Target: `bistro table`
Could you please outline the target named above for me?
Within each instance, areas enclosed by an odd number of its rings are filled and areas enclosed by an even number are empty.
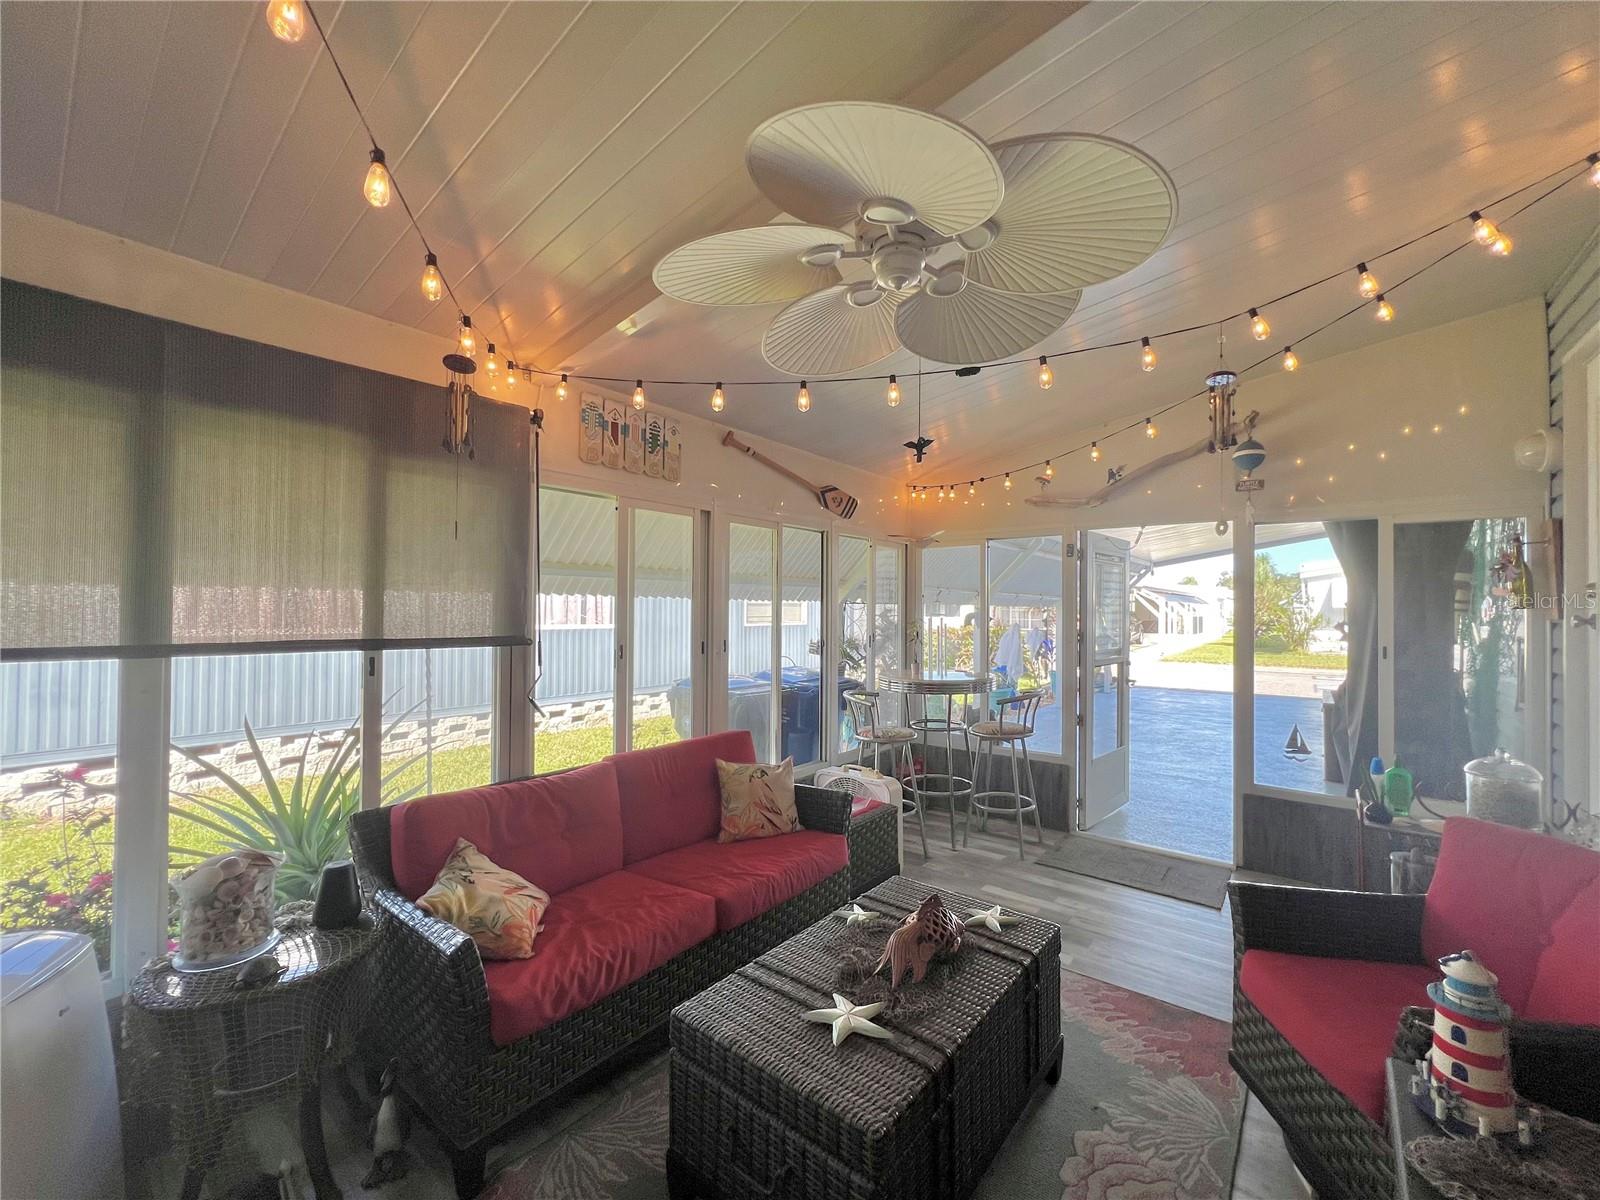
[[[232,1121],[246,1110],[281,1097],[298,1099],[301,1142],[317,1200],[336,1200],[341,1194],[329,1169],[323,1137],[320,1070],[348,1053],[367,1006],[365,965],[379,935],[368,925],[336,930],[307,929],[286,933],[271,952],[284,968],[274,979],[250,986],[235,983],[236,967],[183,974],[163,959],[146,967],[132,982],[126,1032],[151,1067],[151,1082],[165,1082],[186,1158],[182,1200],[198,1200],[206,1172],[221,1160]]]
[[[955,672],[926,675],[910,670],[895,670],[879,675],[878,684],[881,691],[921,698],[922,717],[911,719],[909,698],[907,702],[907,724],[922,735],[924,772],[918,785],[922,797],[942,797],[947,800],[950,817],[950,843],[952,851],[957,849],[955,834],[955,806],[958,796],[970,802],[974,786],[972,778],[955,775],[954,736],[960,733],[968,762],[968,771],[972,770],[972,753],[966,721],[955,718],[955,697],[986,696],[992,688],[988,677]],[[946,758],[944,773],[927,773],[926,766],[931,734],[944,734]],[[942,700],[943,716],[930,715],[930,700],[936,713]],[[930,787],[930,780],[942,780],[944,787]]]

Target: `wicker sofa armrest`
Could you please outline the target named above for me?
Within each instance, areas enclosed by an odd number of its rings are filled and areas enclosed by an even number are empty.
[[[384,887],[373,895],[383,939],[379,970],[379,1001],[397,1043],[406,1044],[408,1052],[443,1062],[460,1062],[466,1050],[480,1048],[489,1043],[489,1007],[485,973],[477,947],[469,935],[445,921],[428,914],[396,890]]]
[[[845,835],[850,831],[853,797],[847,793],[798,783],[795,788],[796,805],[800,822],[804,829]]]
[[[1234,939],[1236,967],[1247,949],[1262,949],[1314,956],[1405,963],[1421,963],[1421,931],[1424,899],[1423,895],[1394,895],[1235,881],[1228,884]]]
[[[1600,1090],[1595,1087],[1595,1079],[1600,1076],[1600,1027],[1513,1020],[1508,1029],[1514,1087],[1523,1100],[1595,1123],[1600,1123]]]

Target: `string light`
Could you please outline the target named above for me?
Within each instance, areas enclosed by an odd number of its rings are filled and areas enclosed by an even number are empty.
[[[1290,372],[1297,371],[1300,364],[1298,357],[1295,353],[1292,346],[1285,346],[1281,362],[1283,370]]]
[[[1480,245],[1487,247],[1491,245],[1499,235],[1498,227],[1479,212],[1474,211],[1469,214],[1469,218],[1472,222],[1472,231],[1474,240]]]
[[[1090,448],[1090,457],[1091,461],[1097,463],[1101,461],[1102,457],[1102,452],[1098,446],[1097,441],[1092,441]]]
[[[710,405],[713,411],[719,413],[724,410],[726,401],[722,383],[718,381],[711,395],[710,401]]]
[[[975,496],[976,492],[975,486],[973,482],[969,481],[968,492],[969,497]]]
[[[557,388],[557,396],[558,400],[563,401],[567,398],[568,390],[568,377],[566,373],[562,373]]]
[[[1387,323],[1393,320],[1396,311],[1381,292],[1376,298],[1376,306],[1374,314],[1376,320]]]
[[[1157,364],[1157,355],[1152,345],[1149,337],[1141,337],[1141,366],[1143,371],[1152,372]]]
[[[371,164],[365,177],[363,187],[363,193],[371,206],[379,208],[387,206],[391,197],[392,187],[390,175],[386,166],[384,152],[374,145],[370,153]]]
[[[901,392],[895,374],[890,374],[887,392],[887,403],[890,408],[898,407],[901,402]]]
[[[1363,262],[1356,265],[1359,273],[1358,286],[1358,292],[1362,299],[1367,300],[1373,299],[1381,293],[1381,285],[1378,279],[1368,268],[1367,263]]]
[[[1004,477],[1004,489],[1008,491],[1012,489],[1012,482],[1010,473],[1008,471]]]
[[[1054,475],[1054,471],[1052,463],[1050,460],[1046,460],[1044,471],[1044,475],[1046,479],[1053,479]]]
[[[1513,241],[1510,236],[1502,232],[1498,232],[1495,238],[1488,244],[1488,249],[1491,254],[1498,257],[1507,257],[1511,254],[1513,247]]]
[[[507,373],[506,380],[508,388],[515,388],[519,371],[514,360],[507,358],[506,363],[506,369]]]
[[[471,316],[463,314],[461,318],[461,323],[458,341],[459,352],[464,356],[470,358],[474,357],[476,350],[476,340],[473,332]]]
[[[438,269],[436,256],[431,252],[425,254],[425,267],[421,277],[420,285],[422,293],[428,301],[436,303],[441,299],[444,291],[443,278]]]
[[[636,410],[642,410],[645,406],[646,398],[642,380],[636,380],[636,384],[632,396],[632,407]]]
[[[1158,430],[1152,419],[1147,417],[1144,423],[1144,433],[1147,438],[1153,440],[1158,436]]]
[[[796,399],[796,405],[799,412],[804,413],[809,412],[811,407],[811,399],[807,383],[802,379]]]
[[[1255,340],[1261,341],[1265,340],[1270,336],[1271,328],[1267,320],[1254,307],[1248,310],[1251,332]]]
[[[495,345],[492,341],[487,343],[486,353],[485,370],[491,377],[498,371],[499,365],[496,356],[496,350]]]
[[[1054,376],[1046,356],[1041,356],[1039,360],[1040,368],[1038,378],[1041,390],[1049,390],[1053,384]]]
[[[1586,160],[1590,167],[1588,177],[1590,184],[1600,189],[1600,153],[1591,153]]]
[[[266,20],[273,34],[281,41],[291,44],[297,43],[303,38],[305,31],[305,8],[298,0],[272,0],[266,6]]]

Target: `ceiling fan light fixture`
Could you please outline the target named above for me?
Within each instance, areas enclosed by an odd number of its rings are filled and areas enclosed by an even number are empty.
[[[921,279],[926,260],[925,254],[920,246],[905,241],[888,241],[872,255],[871,264],[874,277],[880,287],[895,291],[904,291],[916,285]]]
[[[835,244],[825,244],[812,247],[802,252],[799,256],[800,261],[807,266],[818,268],[830,267],[836,265],[840,260],[844,251],[844,246]]]
[[[847,302],[851,307],[859,309],[870,307],[883,299],[885,295],[884,290],[875,284],[864,284],[855,285],[847,291],[845,298]]]

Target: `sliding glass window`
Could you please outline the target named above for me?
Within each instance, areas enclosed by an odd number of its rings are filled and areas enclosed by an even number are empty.
[[[872,546],[866,539],[842,535],[838,540],[838,555],[835,572],[839,629],[838,675],[840,695],[852,688],[867,686],[872,677],[872,615],[869,602],[869,592]],[[843,751],[855,749],[854,729],[849,717],[848,706],[841,703],[839,722],[839,749]]]
[[[535,716],[534,771],[536,775],[599,761],[616,750],[615,699],[618,684],[616,615],[617,591],[617,505],[616,498],[545,487],[539,495],[540,579],[538,598],[538,677],[535,693],[541,712]]]
[[[902,616],[902,582],[905,551],[901,546],[877,546],[873,553],[873,596],[872,663],[874,684],[881,689],[881,680],[886,672],[901,669],[905,634]],[[897,710],[894,696],[884,693],[880,701],[880,711],[885,720],[894,720]]]
[[[492,781],[496,704],[496,653],[494,647],[437,647],[384,651],[382,669],[382,799],[385,804],[415,795],[427,795],[483,785]]]
[[[631,671],[630,746],[636,749],[658,746],[693,736],[695,725],[695,667],[699,642],[694,614],[694,517],[689,514],[634,508],[631,559],[633,585],[632,624],[628,644]]]

